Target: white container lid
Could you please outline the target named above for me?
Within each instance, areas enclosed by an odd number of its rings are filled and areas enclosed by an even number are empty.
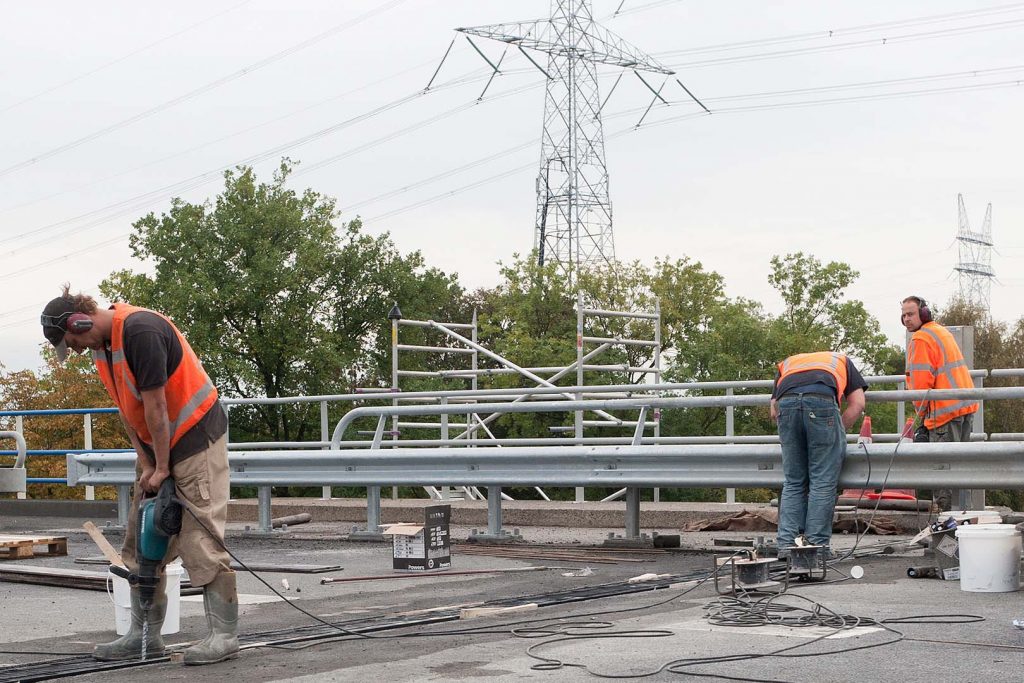
[[[1017,535],[1020,533],[1016,526],[1011,524],[979,524],[975,525],[966,525],[957,527],[955,533],[957,537],[967,536],[982,537],[1009,537]]]

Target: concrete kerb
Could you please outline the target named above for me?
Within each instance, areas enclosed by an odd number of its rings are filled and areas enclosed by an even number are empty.
[[[624,529],[626,509],[622,502],[591,502],[505,501],[503,505],[503,524],[508,527],[563,527]],[[683,525],[703,519],[712,519],[746,510],[753,511],[768,508],[768,504],[673,502],[644,502],[641,508],[641,528],[646,529],[680,529]],[[309,513],[315,523],[344,523],[339,532],[347,533],[351,525],[366,522],[366,500],[359,499],[275,498],[272,502],[272,517],[276,518],[303,512]],[[116,503],[112,501],[16,500],[0,500],[0,516],[51,517],[71,517],[83,519],[116,519]],[[487,501],[452,500],[452,525],[487,528]],[[381,522],[392,523],[412,520],[414,510],[433,502],[425,499],[406,499],[394,500],[383,498]],[[928,518],[927,513],[879,510],[875,516],[893,520],[902,531],[914,534]],[[232,500],[229,505],[229,522],[258,523],[257,499]],[[870,514],[870,510],[860,509],[860,517],[866,519]],[[288,531],[301,532],[300,526],[289,527]]]
[[[505,527],[562,527],[624,529],[626,510],[621,502],[588,502],[580,503],[545,501],[504,501],[501,521]],[[641,509],[641,529],[678,529],[687,524],[701,520],[718,518],[744,511],[764,510],[771,506],[764,504],[726,503],[644,502]],[[272,517],[276,518],[301,512],[310,513],[313,522],[344,522],[346,531],[349,523],[366,523],[366,501],[361,499],[277,498],[272,501]],[[451,524],[487,529],[487,501],[448,500],[452,507]],[[424,499],[382,499],[381,504],[381,522],[386,523],[406,522],[414,519],[413,511],[425,505],[438,503]],[[879,510],[875,516],[894,520],[899,529],[907,533],[915,533],[928,518],[927,513]],[[229,522],[254,522],[258,519],[257,500],[248,499],[231,501],[229,511]],[[868,519],[872,510],[863,509],[859,512],[862,519]],[[293,527],[288,530],[300,531],[302,527]],[[774,531],[758,532],[773,535]]]

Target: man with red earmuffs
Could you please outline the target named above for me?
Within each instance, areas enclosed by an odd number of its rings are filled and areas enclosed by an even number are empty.
[[[121,556],[130,572],[137,573],[137,511],[145,494],[154,494],[168,477],[173,478],[177,495],[189,513],[182,516],[181,530],[171,541],[158,572],[160,579],[153,608],[143,610],[138,586],[131,586],[131,627],[127,634],[111,643],[97,645],[92,655],[103,662],[139,658],[143,641],[143,622],[147,622],[146,656],[161,656],[166,651],[160,633],[166,612],[164,565],[180,556],[193,585],[204,587],[204,604],[211,633],[206,639],[184,651],[185,664],[207,664],[238,657],[236,580],[224,542],[229,486],[227,447],[227,418],[215,387],[183,335],[164,314],[118,302],[102,310],[91,296],[70,293],[70,285],[64,285],[62,295],[48,302],[41,315],[44,336],[53,345],[58,362],[66,360],[69,349],[79,354],[89,350],[100,378],[117,408],[137,456],[135,493]]]
[[[906,384],[908,389],[916,390],[974,388],[974,384],[960,348],[948,329],[934,321],[926,301],[919,296],[909,296],[902,301],[901,322],[912,336],[907,345],[906,364]],[[965,442],[970,440],[974,415],[978,410],[978,403],[971,400],[950,399],[915,401],[914,406],[923,427],[927,432],[926,439],[920,428],[914,441],[943,442]],[[940,489],[934,492],[933,499],[940,510],[947,511],[957,501],[953,500],[954,490]]]

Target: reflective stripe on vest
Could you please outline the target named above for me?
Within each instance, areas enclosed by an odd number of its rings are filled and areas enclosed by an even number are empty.
[[[181,361],[164,386],[171,448],[201,419],[217,401],[217,392],[198,359],[180,332],[165,316],[147,309],[115,303],[109,355],[104,352],[93,352],[93,359],[102,382],[128,424],[135,430],[142,441],[152,446],[152,437],[145,419],[144,404],[134,376],[127,362],[123,347],[123,329],[125,320],[135,312],[152,312],[168,322],[182,347]]]
[[[777,365],[780,373],[779,382],[789,375],[815,370],[827,372],[832,375],[836,382],[837,394],[840,398],[844,396],[848,379],[846,364],[846,355],[828,352],[814,352],[791,356]]]
[[[974,384],[962,354],[953,337],[946,329],[934,323],[928,323],[915,332],[908,345],[906,366],[907,386],[911,389],[940,389],[973,388]],[[975,412],[979,409],[977,402],[970,400],[949,399],[943,400],[914,401],[915,408],[928,429],[933,429],[958,417]],[[922,382],[915,386],[914,373],[928,373],[931,387]],[[939,356],[937,364],[930,351],[933,347]]]

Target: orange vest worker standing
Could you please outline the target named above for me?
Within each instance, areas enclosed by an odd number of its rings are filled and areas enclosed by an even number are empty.
[[[901,319],[905,327],[912,335],[907,347],[906,364],[907,388],[915,390],[973,388],[974,384],[961,350],[949,330],[933,321],[931,312],[925,300],[915,295],[903,299]],[[929,442],[956,442],[969,441],[973,425],[973,414],[978,411],[978,402],[970,400],[949,399],[914,401],[915,409],[927,431]],[[934,491],[933,498],[941,510],[949,510],[953,502],[953,490]]]

